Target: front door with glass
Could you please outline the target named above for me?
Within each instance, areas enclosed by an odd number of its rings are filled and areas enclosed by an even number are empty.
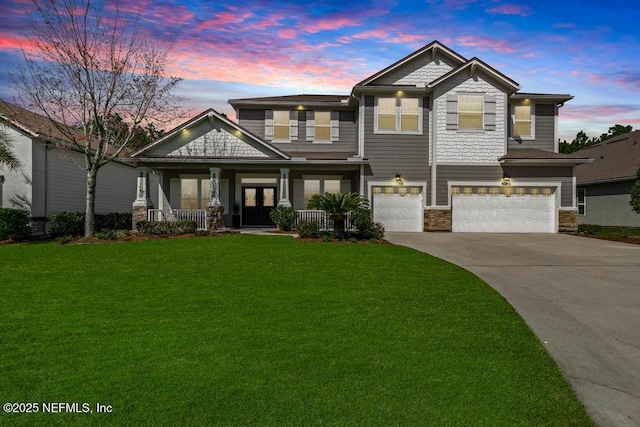
[[[242,207],[242,221],[243,225],[274,225],[269,216],[269,212],[276,207],[276,187],[242,187],[243,202]]]

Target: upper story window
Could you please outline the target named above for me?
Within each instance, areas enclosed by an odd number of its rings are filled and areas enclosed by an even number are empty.
[[[315,140],[322,140],[329,141],[331,138],[331,121],[330,112],[323,112],[315,111]]]
[[[534,105],[516,105],[512,107],[512,136],[527,139],[533,139],[534,137],[535,122]]]
[[[284,142],[298,141],[298,111],[294,110],[265,110],[265,138],[267,141]]]
[[[327,144],[339,141],[339,128],[340,124],[339,117],[339,111],[320,111],[308,110],[306,113],[306,140],[314,143]]]
[[[381,133],[421,133],[421,115],[420,102],[419,98],[402,98],[378,97],[377,100],[375,117],[376,121],[376,132]]]
[[[480,95],[459,95],[458,100],[458,129],[482,129],[484,122],[484,96]]]
[[[474,93],[451,93],[446,96],[446,130],[458,130],[475,132],[496,131],[496,98],[494,95]]]
[[[289,111],[273,111],[273,140],[290,140],[290,115]]]

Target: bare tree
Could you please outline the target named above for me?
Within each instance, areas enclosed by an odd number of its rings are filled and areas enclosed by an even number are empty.
[[[33,48],[22,48],[24,60],[10,76],[23,102],[45,114],[54,126],[64,137],[66,148],[83,152],[86,170],[86,213],[85,236],[94,235],[94,207],[98,170],[118,157],[134,137],[134,129],[156,120],[175,118],[177,101],[173,91],[181,79],[166,75],[169,46],[144,37],[138,24],[138,15],[132,16],[122,11],[117,3],[105,0],[95,2],[78,0],[32,0],[34,8],[30,14]],[[112,120],[104,119],[117,116],[122,118],[129,126],[114,126]]]

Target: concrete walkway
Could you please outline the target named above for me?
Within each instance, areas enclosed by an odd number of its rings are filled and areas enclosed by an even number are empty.
[[[407,246],[433,255],[463,267],[483,279],[501,294],[520,314],[544,344],[583,403],[595,423],[600,426],[640,426],[640,246],[567,235],[434,233],[390,233],[385,236],[392,243]]]

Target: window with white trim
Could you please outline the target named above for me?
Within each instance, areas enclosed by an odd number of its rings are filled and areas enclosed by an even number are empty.
[[[400,97],[377,97],[375,118],[376,124],[376,132],[385,133],[419,133],[422,131],[421,122],[420,98]]]
[[[581,215],[586,215],[586,189],[584,188],[581,188],[577,189],[577,202],[578,214]]]
[[[273,140],[290,140],[290,111],[283,111],[273,110]]]
[[[534,105],[528,104],[530,105],[514,105],[511,110],[512,116],[512,123],[511,136],[516,138],[527,139],[534,139],[535,135],[535,116]]]
[[[180,204],[181,209],[195,210],[198,209],[207,209],[211,193],[210,178],[182,178],[180,184],[181,197]]]
[[[330,112],[315,111],[315,136],[314,140],[325,141],[331,141],[331,116]]]
[[[328,193],[336,194],[340,193],[341,185],[341,179],[304,179],[304,208],[305,210],[308,203],[313,197],[313,196]]]

